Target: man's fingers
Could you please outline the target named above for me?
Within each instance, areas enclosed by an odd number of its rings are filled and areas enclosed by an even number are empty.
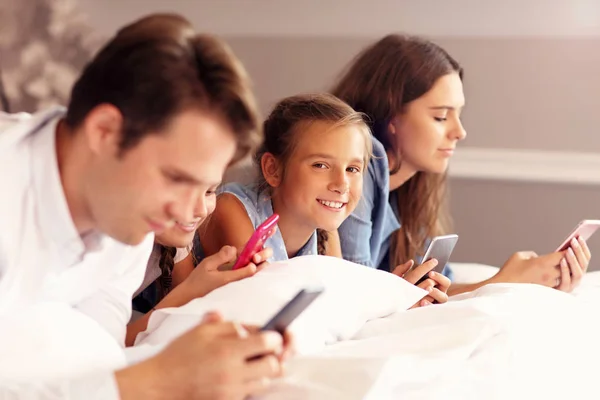
[[[273,355],[265,355],[247,362],[247,368],[245,368],[244,376],[246,381],[253,381],[259,379],[279,377],[282,373],[282,367],[279,358]]]
[[[205,313],[202,319],[201,323],[207,323],[205,324],[214,323],[218,323],[223,321],[223,316],[219,313],[214,311],[210,311],[210,312]]]
[[[274,331],[269,331],[265,332],[259,332],[251,335],[245,340],[236,344],[240,351],[243,352],[246,359],[250,359],[265,355],[273,354],[279,357],[283,352],[283,337],[278,333]]]

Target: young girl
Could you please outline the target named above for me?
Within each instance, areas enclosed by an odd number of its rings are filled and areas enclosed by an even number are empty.
[[[183,223],[176,221],[173,227],[156,236],[154,248],[149,260],[143,284],[136,292],[133,301],[133,310],[142,315],[129,324],[127,329],[126,344],[132,346],[138,333],[146,329],[148,320],[152,311],[162,308],[181,306],[196,298],[204,296],[213,290],[230,282],[236,281],[254,275],[265,263],[258,260],[267,260],[272,254],[272,250],[267,248],[256,254],[252,262],[246,266],[234,271],[222,271],[217,268],[235,260],[236,252],[232,246],[224,246],[215,254],[202,260],[197,266],[193,254],[190,250],[196,229],[201,222],[215,210],[215,187],[207,192],[205,199],[200,199],[195,209],[194,220]]]
[[[366,49],[356,58],[331,92],[368,117],[372,124],[374,156],[369,167],[370,173],[365,175],[363,196],[364,200],[338,231],[344,258],[370,266],[387,269],[402,275],[414,261],[409,261],[422,256],[427,241],[432,237],[449,231],[448,214],[444,206],[447,167],[456,145],[467,136],[459,117],[465,102],[462,83],[463,71],[459,64],[443,49],[429,41],[415,37],[389,35]],[[536,283],[569,291],[578,283],[587,268],[591,254],[584,240],[574,240],[569,250],[540,257],[531,252],[515,253],[492,279],[471,285],[452,285],[448,293],[453,294],[472,290],[491,282],[519,282]],[[440,283],[444,278],[433,272],[430,277]],[[443,274],[451,276],[451,270],[446,266]]]
[[[273,259],[277,261],[303,255],[315,254],[342,255],[334,251],[340,245],[328,239],[327,231],[335,231],[349,214],[354,210],[361,196],[364,172],[371,152],[370,133],[362,115],[332,95],[323,94],[291,96],[278,103],[264,124],[265,142],[254,158],[260,172],[260,180],[246,186],[236,183],[225,185],[218,198],[215,212],[199,230],[201,244],[205,254],[213,254],[224,245],[229,244],[241,250],[259,224],[274,213],[279,214],[278,229],[273,237],[267,240],[267,246],[273,249]]]

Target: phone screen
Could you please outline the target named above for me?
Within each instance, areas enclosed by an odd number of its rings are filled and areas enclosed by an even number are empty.
[[[317,298],[324,292],[323,288],[315,288],[313,289],[303,289],[293,298],[260,329],[263,330],[274,330],[282,334],[293,321]]]

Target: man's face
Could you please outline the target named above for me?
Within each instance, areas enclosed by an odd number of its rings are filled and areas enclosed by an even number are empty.
[[[83,185],[86,206],[96,229],[121,242],[131,245],[139,244],[149,232],[153,232],[159,235],[177,224],[187,226],[206,217],[210,210],[216,186],[220,183],[223,173],[233,157],[236,149],[235,135],[225,123],[213,115],[190,110],[177,114],[163,131],[147,135],[137,145],[120,154],[117,142],[96,147],[87,178]]]

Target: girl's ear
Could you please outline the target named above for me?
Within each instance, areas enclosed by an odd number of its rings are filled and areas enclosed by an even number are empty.
[[[261,158],[261,169],[264,177],[266,181],[272,188],[276,188],[281,184],[282,176],[282,169],[280,164],[276,157],[271,153],[266,152]]]

